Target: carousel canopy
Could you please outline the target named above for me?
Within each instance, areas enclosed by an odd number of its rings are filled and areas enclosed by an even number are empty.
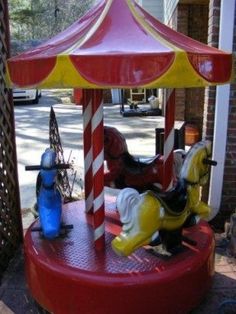
[[[129,88],[142,87],[146,88],[169,87],[196,87],[226,83],[230,81],[232,66],[232,54],[224,52],[196,41],[165,26],[146,12],[134,0],[101,0],[95,7],[67,29],[48,41],[33,49],[8,60],[8,76],[9,84],[13,87],[62,88],[67,87],[90,88]]]

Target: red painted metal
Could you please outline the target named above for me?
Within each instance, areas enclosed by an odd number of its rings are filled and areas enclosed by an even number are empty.
[[[195,56],[197,55],[193,53],[188,53],[188,57],[190,62],[197,73],[208,81],[212,83],[223,82],[224,80],[226,81],[230,79],[230,74],[232,67],[232,62],[234,61],[228,62],[230,60],[224,55],[223,54],[219,56],[215,55],[209,56],[205,54],[199,56]]]
[[[83,89],[82,94],[83,116],[83,124],[84,130],[83,134],[84,156],[84,169],[85,175],[84,173],[85,193],[86,211],[88,214],[88,212],[92,213],[93,211],[93,183],[92,160],[92,131],[91,127],[92,115],[92,91],[87,89]]]
[[[10,59],[12,60],[9,66],[9,70],[11,74],[12,76],[13,74],[15,84],[20,87],[29,86],[30,86],[38,84],[46,78],[51,72],[54,68],[56,64],[56,56],[48,58],[45,61],[43,58],[39,59],[36,60],[32,59],[25,60],[24,58],[15,60],[14,57]]]
[[[105,240],[104,217],[104,139],[103,116],[103,90],[92,90],[93,95],[92,100],[92,144],[93,162],[92,166],[93,176],[93,203],[94,225],[95,249],[99,250],[104,249]]]
[[[74,103],[77,105],[81,105],[82,97],[82,89],[77,88],[75,89],[74,89],[73,93]]]
[[[47,78],[56,66],[61,75],[57,83],[65,86],[70,83],[63,81],[65,69],[63,58],[69,57],[76,70],[89,82],[100,88],[115,87],[136,87],[153,82],[167,72],[175,61],[177,54],[186,55],[193,68],[191,73],[185,74],[192,76],[195,71],[207,80],[204,84],[228,82],[231,76],[232,62],[232,54],[224,52],[196,41],[184,35],[173,30],[161,23],[146,12],[134,1],[101,0],[94,8],[63,32],[34,49],[12,58],[8,62],[10,76],[13,83],[19,86],[30,86],[40,84],[42,80]],[[88,83],[79,82],[72,87],[86,87]],[[56,58],[62,57],[59,63]],[[179,82],[174,80],[177,85]]]
[[[49,311],[58,314],[72,313],[95,314],[134,314],[184,314],[196,307],[209,289],[214,270],[214,243],[213,234],[207,223],[203,222],[191,228],[184,230],[184,235],[197,242],[197,246],[183,245],[183,251],[170,258],[153,255],[144,248],[138,250],[128,258],[116,256],[110,245],[111,241],[120,230],[119,219],[114,208],[114,199],[106,199],[106,251],[94,252],[92,217],[84,214],[84,201],[66,204],[63,211],[63,222],[74,225],[74,229],[70,231],[66,237],[49,241],[41,238],[39,234],[28,230],[25,239],[25,256],[27,281],[31,292],[36,301]],[[35,222],[32,226],[37,226],[39,222]]]
[[[172,29],[165,25],[160,22],[140,7],[141,6],[136,5],[137,10],[139,11],[140,15],[144,17],[146,22],[162,37],[168,42],[185,51],[186,51],[190,62],[196,71],[203,77],[210,82],[219,82],[228,81],[230,78],[230,74],[232,67],[232,56],[227,55],[224,51],[219,50],[213,47],[205,45],[204,43],[197,41],[183,34],[177,33]]]
[[[174,53],[164,54],[161,58],[144,52],[142,56],[133,54],[128,56],[122,55],[118,56],[114,55],[108,55],[104,54],[99,56],[72,56],[71,58],[74,65],[77,70],[80,71],[87,80],[102,87],[105,86],[129,87],[140,86],[147,84],[162,76],[168,69],[171,65],[174,59]],[[128,74],[121,73],[124,68],[128,69],[132,68]]]

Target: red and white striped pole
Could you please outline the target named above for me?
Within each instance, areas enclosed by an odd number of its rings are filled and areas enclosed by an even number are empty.
[[[84,151],[84,170],[85,192],[85,211],[88,213],[93,213],[93,180],[92,163],[93,159],[92,140],[92,124],[91,126],[92,120],[92,97],[93,95],[92,90],[87,89],[83,89],[82,95],[83,111],[83,125],[84,131],[83,135]]]
[[[174,149],[174,133],[175,111],[175,89],[168,89],[166,93],[165,117],[165,121],[164,142],[164,150],[163,173],[163,178],[162,189],[165,191],[169,190],[173,185],[173,167],[174,157],[173,153]]]
[[[92,169],[93,171],[93,194],[94,198],[93,202],[94,220],[94,231],[95,249],[99,250],[104,249],[105,245],[105,226],[104,193],[104,138],[103,115],[103,90],[93,90],[92,107],[92,137],[93,159]]]

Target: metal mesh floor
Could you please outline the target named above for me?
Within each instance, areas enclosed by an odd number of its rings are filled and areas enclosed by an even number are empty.
[[[171,270],[172,266],[185,260],[184,267],[189,263],[192,264],[192,260],[201,252],[208,247],[211,240],[209,238],[208,225],[203,222],[196,226],[185,230],[185,235],[197,242],[197,246],[193,247],[185,245],[181,252],[169,258],[165,255],[150,254],[150,250],[143,248],[138,249],[135,253],[128,257],[121,257],[116,255],[111,248],[111,242],[115,235],[119,232],[120,228],[119,218],[115,208],[115,204],[113,199],[106,199],[106,221],[105,250],[102,252],[96,252],[94,248],[92,221],[92,216],[84,214],[84,201],[79,201],[66,204],[63,211],[63,222],[66,224],[73,224],[73,229],[69,231],[66,237],[53,240],[46,240],[41,237],[38,232],[28,232],[26,236],[26,246],[32,246],[32,249],[41,261],[50,265],[55,268],[59,267],[72,268],[75,272],[76,270],[92,272],[100,275],[105,274],[122,274],[137,275],[141,273],[155,272],[156,273]],[[35,222],[32,226],[37,226],[39,222]]]

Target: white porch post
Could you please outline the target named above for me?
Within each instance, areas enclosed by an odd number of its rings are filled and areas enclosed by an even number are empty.
[[[227,85],[217,86],[216,91],[215,116],[214,129],[214,135],[213,154],[212,158],[218,162],[217,166],[212,168],[210,183],[209,196],[209,205],[212,207],[213,211],[209,220],[215,217],[219,210],[221,202],[221,197],[223,182],[224,168],[227,137],[228,119],[229,108],[230,92],[230,84],[225,84]],[[233,40],[234,25],[235,5],[235,0],[221,0],[220,24],[219,45],[219,49],[226,50],[224,51],[232,52]]]

